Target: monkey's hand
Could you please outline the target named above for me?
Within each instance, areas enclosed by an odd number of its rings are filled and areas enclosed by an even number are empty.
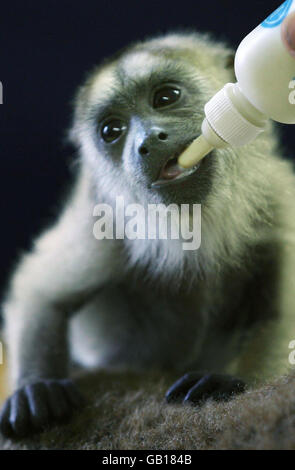
[[[23,437],[43,429],[48,425],[57,422],[67,421],[71,416],[73,410],[83,405],[83,399],[73,382],[67,379],[61,380],[42,380],[25,386],[15,391],[13,395],[6,400],[1,411],[0,420],[0,428],[2,433],[7,437]]]
[[[166,399],[168,403],[187,403],[197,405],[209,398],[211,398],[217,401],[225,401],[230,399],[235,395],[245,391],[246,385],[243,381],[234,377],[228,375],[207,373],[191,372],[186,374],[172,385],[166,394]]]

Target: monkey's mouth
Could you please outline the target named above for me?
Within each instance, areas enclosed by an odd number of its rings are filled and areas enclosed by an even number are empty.
[[[161,169],[158,179],[150,185],[152,188],[156,188],[166,186],[178,182],[182,181],[197,171],[201,163],[199,163],[192,168],[188,169],[181,168],[178,164],[178,158],[184,150],[182,150],[168,159]]]

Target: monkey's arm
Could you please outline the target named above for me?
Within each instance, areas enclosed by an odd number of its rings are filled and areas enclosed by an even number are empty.
[[[83,175],[80,179],[73,197],[55,226],[38,239],[33,252],[25,256],[12,281],[10,292],[3,309],[10,371],[13,389],[18,389],[4,406],[1,418],[1,430],[7,434],[26,434],[30,428],[40,428],[51,418],[63,417],[69,413],[71,407],[77,403],[77,395],[71,383],[63,380],[67,377],[68,361],[67,330],[69,317],[76,303],[83,302],[84,298],[94,292],[113,275],[115,267],[111,260],[118,259],[114,254],[113,242],[99,241],[94,238],[92,229],[93,223],[92,213],[94,204],[91,200],[87,176]]]

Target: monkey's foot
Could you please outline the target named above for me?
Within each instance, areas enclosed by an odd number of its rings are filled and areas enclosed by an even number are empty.
[[[225,401],[230,399],[235,395],[245,391],[246,385],[243,381],[234,377],[227,375],[219,374],[191,372],[186,374],[172,385],[166,394],[166,399],[168,403],[188,403],[196,405],[199,404],[209,398],[213,399],[216,401]]]
[[[71,416],[74,409],[82,406],[83,402],[83,398],[78,391],[72,381],[66,379],[62,380],[42,380],[25,386],[15,391],[13,395],[6,400],[1,411],[0,418],[0,431],[7,437],[23,437],[43,429],[48,425],[57,422],[67,421]]]

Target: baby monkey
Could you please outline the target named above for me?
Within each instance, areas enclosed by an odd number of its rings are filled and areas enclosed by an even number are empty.
[[[88,368],[133,369],[137,371],[151,369],[172,370],[181,377],[167,392],[166,401],[199,404],[207,398],[222,400],[244,391],[246,382],[269,378],[289,371],[289,343],[295,336],[294,312],[295,270],[295,180],[291,164],[281,158],[278,142],[272,125],[252,143],[239,149],[226,148],[214,151],[192,170],[182,172],[176,163],[178,157],[201,132],[204,105],[226,82],[235,81],[231,50],[206,35],[190,34],[169,34],[132,45],[108,60],[92,72],[77,93],[70,137],[79,152],[78,170],[73,188],[57,221],[37,239],[33,249],[23,257],[14,274],[3,307],[6,339],[13,392],[3,406],[0,421],[1,430],[7,437],[23,436],[70,416],[73,409],[80,406],[80,396],[69,376],[71,364],[79,364]],[[146,209],[149,204],[188,206],[192,217],[192,205],[201,204],[201,244],[198,250],[184,250],[182,238],[131,239],[127,237],[94,237],[95,207],[102,203],[114,209],[119,195],[126,205],[136,204]],[[171,211],[171,222],[176,224],[176,212]],[[116,218],[109,222],[116,232]],[[111,213],[106,211],[105,223]]]

